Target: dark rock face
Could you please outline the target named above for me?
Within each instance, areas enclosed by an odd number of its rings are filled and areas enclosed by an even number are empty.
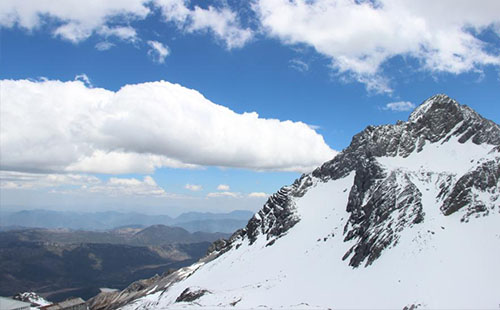
[[[485,119],[467,106],[460,105],[454,100],[445,95],[435,95],[427,100],[412,112],[407,122],[399,122],[393,125],[371,126],[354,136],[350,145],[333,159],[325,163],[310,174],[303,175],[290,186],[283,187],[278,192],[271,196],[262,209],[250,220],[245,228],[233,235],[232,240],[225,244],[226,249],[231,248],[235,240],[248,237],[250,243],[254,243],[259,234],[264,234],[271,245],[299,221],[295,211],[295,198],[302,197],[316,181],[325,182],[342,178],[354,172],[355,177],[346,208],[350,216],[344,228],[344,241],[356,240],[355,244],[344,256],[345,260],[349,258],[349,265],[357,267],[366,261],[365,266],[370,264],[378,257],[384,249],[398,242],[400,232],[406,228],[424,221],[421,198],[422,194],[412,181],[407,171],[387,171],[377,163],[376,157],[407,157],[415,152],[421,152],[425,145],[435,143],[444,144],[455,138],[460,143],[488,144],[495,147],[492,152],[500,153],[500,127],[491,121]],[[487,213],[486,207],[474,199],[474,189],[498,194],[498,189],[500,165],[498,160],[484,163],[462,177],[456,183],[456,175],[439,175],[440,194],[435,198],[444,202],[440,208],[444,215],[449,215],[467,206],[468,214]]]
[[[211,293],[209,291],[202,289],[198,289],[186,288],[176,300],[176,302],[190,302],[194,301],[198,299],[207,293]]]
[[[354,185],[351,189],[347,210],[352,213],[344,229],[345,241],[357,239],[357,243],[349,249],[343,258],[344,260],[353,255],[349,262],[350,266],[357,267],[367,258],[366,266],[370,264],[379,257],[383,249],[391,245],[395,245],[399,238],[398,233],[408,226],[420,223],[424,220],[424,214],[422,210],[421,194],[417,187],[412,183],[409,177],[405,172],[393,171],[389,176],[382,180],[375,181],[368,175],[367,181],[373,185],[359,192],[359,186],[355,183],[362,183],[366,175],[360,175],[357,171]],[[364,205],[362,202],[366,196],[368,200]]]
[[[493,122],[482,117],[470,108],[464,105],[460,105],[454,100],[445,95],[435,95],[426,101],[411,114],[409,120],[412,123],[416,124],[416,130],[419,135],[422,135],[432,143],[439,141],[446,137],[444,142],[448,141],[449,137],[455,136],[459,137],[459,142],[464,143],[470,140],[476,144],[486,143],[492,145],[500,145],[500,129],[498,125]]]
[[[207,251],[207,255],[208,254],[215,252],[218,252],[225,248],[228,244],[229,243],[228,240],[224,239],[220,239],[218,240],[217,240],[210,245]]]
[[[260,211],[249,222],[247,226],[247,236],[252,244],[260,233],[268,235],[268,239],[272,236],[279,236],[293,226],[298,220],[298,218],[294,217],[294,206],[291,197],[293,197],[293,192],[295,188],[293,186],[289,187],[283,187],[278,192],[271,196]]]
[[[482,201],[476,199],[477,192],[488,192],[498,199],[500,192],[499,188],[500,172],[500,157],[498,157],[494,160],[485,162],[479,165],[473,170],[467,173],[458,180],[452,190],[450,195],[445,199],[443,204],[440,208],[444,215],[449,215],[467,206],[467,213],[462,219],[462,221],[467,221],[471,215],[480,213],[487,215],[489,211]]]

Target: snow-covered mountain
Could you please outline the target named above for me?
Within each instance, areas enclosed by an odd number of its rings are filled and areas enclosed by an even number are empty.
[[[303,175],[290,186],[285,186],[272,196],[244,229],[238,231],[228,240],[214,243],[209,254],[196,264],[148,282],[138,289],[115,293],[102,308],[121,306],[125,309],[231,308],[254,309],[350,308],[391,309],[436,308],[457,309],[464,308],[499,309],[500,298],[500,126],[485,119],[468,107],[459,104],[445,95],[436,95],[427,100],[411,114],[408,121],[386,126],[369,126],[354,137],[349,147],[311,173]]]

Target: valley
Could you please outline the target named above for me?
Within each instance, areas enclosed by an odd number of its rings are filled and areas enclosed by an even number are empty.
[[[137,280],[168,273],[193,263],[206,254],[208,248],[213,241],[230,236],[225,233],[195,232],[191,233],[181,227],[172,227],[159,224],[143,228],[139,225],[122,226],[108,231],[73,230],[68,228],[49,229],[45,228],[22,228],[0,231],[0,296],[11,296],[20,292],[33,291],[52,301],[60,301],[72,296],[77,296],[87,299],[99,293],[101,288],[116,289],[121,290]]]

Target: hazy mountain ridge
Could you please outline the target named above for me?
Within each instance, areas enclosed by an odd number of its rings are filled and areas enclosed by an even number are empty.
[[[349,147],[311,173],[304,175],[291,185],[284,187],[270,198],[244,229],[238,231],[228,240],[218,241],[211,246],[212,252],[197,263],[155,281],[144,289],[115,295],[116,303],[101,304],[97,309],[109,309],[126,304],[125,309],[162,309],[183,307],[254,308],[260,305],[272,308],[374,308],[401,308],[414,305],[433,308],[496,308],[499,302],[496,282],[500,274],[497,263],[500,259],[498,243],[500,236],[500,127],[444,95],[437,95],[428,99],[411,114],[408,121],[393,125],[369,126],[354,137]],[[366,298],[353,298],[361,290]]]
[[[0,244],[5,245],[7,241],[12,240],[31,242],[69,244],[91,243],[100,244],[119,244],[139,246],[154,246],[179,243],[192,243],[217,240],[228,235],[223,233],[209,233],[201,232],[191,233],[182,228],[162,225],[155,225],[140,229],[136,228],[129,229],[123,228],[106,232],[101,232],[77,230],[78,231],[63,229],[23,229],[10,231],[0,232]]]
[[[90,213],[86,213],[67,211],[56,211],[39,209],[41,210],[27,210],[12,212],[1,211],[0,226],[3,230],[29,228],[47,228],[51,229],[60,228],[65,228],[79,230],[85,230],[100,231],[109,230],[124,226],[138,225],[142,227],[161,224],[164,225],[181,227],[191,232],[201,231],[206,232],[214,232],[231,233],[240,228],[246,225],[253,212],[241,210],[227,213],[193,212],[184,213],[174,218],[167,215],[149,215],[137,213],[125,213],[113,211]]]

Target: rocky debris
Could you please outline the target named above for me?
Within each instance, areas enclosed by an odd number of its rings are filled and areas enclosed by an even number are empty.
[[[209,290],[202,289],[186,288],[177,298],[175,302],[192,302],[198,299],[204,295],[211,292],[207,291]]]

